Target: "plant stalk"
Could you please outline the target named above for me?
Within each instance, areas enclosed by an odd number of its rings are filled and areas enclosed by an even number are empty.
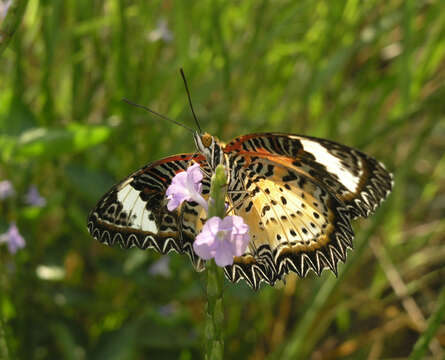
[[[223,321],[224,321],[223,300],[223,290],[224,276],[223,269],[217,265],[213,259],[207,262],[207,284],[206,288],[207,294],[207,301],[205,319],[205,333],[206,351],[205,360],[222,360],[224,352]],[[218,165],[211,181],[210,197],[208,217],[217,216],[224,219],[225,213],[226,179],[226,173],[223,165]]]

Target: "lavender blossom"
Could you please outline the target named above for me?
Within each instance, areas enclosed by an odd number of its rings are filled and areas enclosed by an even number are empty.
[[[18,250],[24,247],[25,247],[25,241],[24,239],[19,232],[17,227],[15,223],[13,222],[12,222],[7,232],[0,235],[0,243],[6,243],[8,247],[8,249],[11,254],[15,254]]]
[[[194,251],[203,259],[207,260],[213,258],[218,266],[222,267],[233,264],[233,260],[235,256],[240,256],[244,254],[247,248],[249,241],[249,227],[244,222],[243,218],[239,216],[227,216],[222,220],[218,217],[213,217],[207,220],[200,234],[197,235],[193,246]]]
[[[177,310],[176,306],[172,303],[170,303],[159,307],[158,310],[158,312],[161,316],[165,317],[169,317],[173,315]]]
[[[13,187],[12,183],[8,180],[2,180],[4,181],[0,181],[0,200],[3,200],[14,195],[15,193],[14,187]]]
[[[36,186],[32,185],[29,189],[26,195],[25,200],[28,205],[37,206],[37,207],[41,207],[45,206],[47,200],[40,195]]]
[[[171,274],[169,266],[170,261],[170,257],[164,256],[159,259],[152,264],[150,266],[148,270],[149,274],[152,275],[158,275],[166,277],[169,277]]]
[[[166,193],[168,201],[167,210],[172,211],[181,205],[183,201],[195,201],[207,211],[208,207],[207,203],[201,195],[202,187],[201,181],[203,177],[202,173],[200,169],[200,165],[196,163],[188,168],[186,171],[178,173],[174,176],[170,185],[167,189]]]

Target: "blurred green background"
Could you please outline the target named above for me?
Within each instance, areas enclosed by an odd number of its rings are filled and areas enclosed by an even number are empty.
[[[264,286],[256,294],[243,283],[225,285],[226,359],[364,359],[443,358],[445,342],[444,310],[445,246],[445,2],[438,0],[298,1],[286,0],[202,1],[88,0],[29,0],[22,22],[8,47],[0,56],[0,181],[10,181],[16,192],[0,201],[0,233],[5,233],[14,221],[27,245],[12,255],[5,244],[0,244],[0,358],[43,359],[200,359],[203,347],[204,275],[195,273],[187,258],[172,253],[164,258],[151,251],[112,249],[95,242],[86,232],[86,215],[110,186],[144,164],[180,152],[195,151],[188,131],[121,102],[123,96],[194,127],[179,70],[185,68],[195,108],[204,129],[224,140],[247,133],[266,131],[288,132],[324,137],[359,148],[383,161],[395,175],[395,191],[371,219],[355,222],[355,248],[341,266],[338,279],[329,272],[299,280],[291,276],[275,288]],[[33,187],[45,200],[33,204],[24,197]],[[6,26],[10,12],[0,25]]]

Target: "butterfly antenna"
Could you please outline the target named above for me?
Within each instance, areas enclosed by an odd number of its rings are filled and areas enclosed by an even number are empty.
[[[147,107],[133,102],[125,98],[124,98],[121,100],[125,102],[128,104],[145,110],[163,119],[174,123],[192,132],[193,134],[195,131],[193,129],[175,120],[169,118]]]
[[[183,80],[188,98],[189,103],[191,110],[192,113],[198,128],[200,133],[202,133],[202,131],[198,120],[193,107],[189,90],[188,86],[184,72],[182,68],[180,68],[180,72],[183,79]]]

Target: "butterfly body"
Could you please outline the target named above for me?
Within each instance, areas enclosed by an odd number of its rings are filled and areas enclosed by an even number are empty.
[[[249,227],[250,242],[245,254],[234,259],[233,265],[224,267],[226,277],[233,282],[243,279],[256,290],[262,280],[271,285],[291,271],[302,277],[312,268],[318,275],[325,267],[336,273],[338,261],[345,261],[347,248],[352,248],[353,233],[350,222],[354,218],[369,216],[388,195],[392,187],[392,176],[381,163],[357,150],[328,140],[298,135],[274,133],[244,135],[224,145],[209,134],[194,134],[194,140],[199,153],[172,156],[145,166],[112,188],[99,202],[88,218],[88,230],[97,240],[110,245],[117,243],[126,248],[136,245],[142,249],[151,248],[164,254],[171,251],[188,254],[196,270],[202,270],[205,262],[193,252],[193,241],[205,222],[205,214],[201,206],[194,202],[184,202],[180,208],[171,212],[167,210],[165,192],[173,177],[195,162],[199,163],[203,174],[202,195],[208,199],[211,176],[218,164],[223,164],[227,172],[227,193],[228,213],[242,216]]]

